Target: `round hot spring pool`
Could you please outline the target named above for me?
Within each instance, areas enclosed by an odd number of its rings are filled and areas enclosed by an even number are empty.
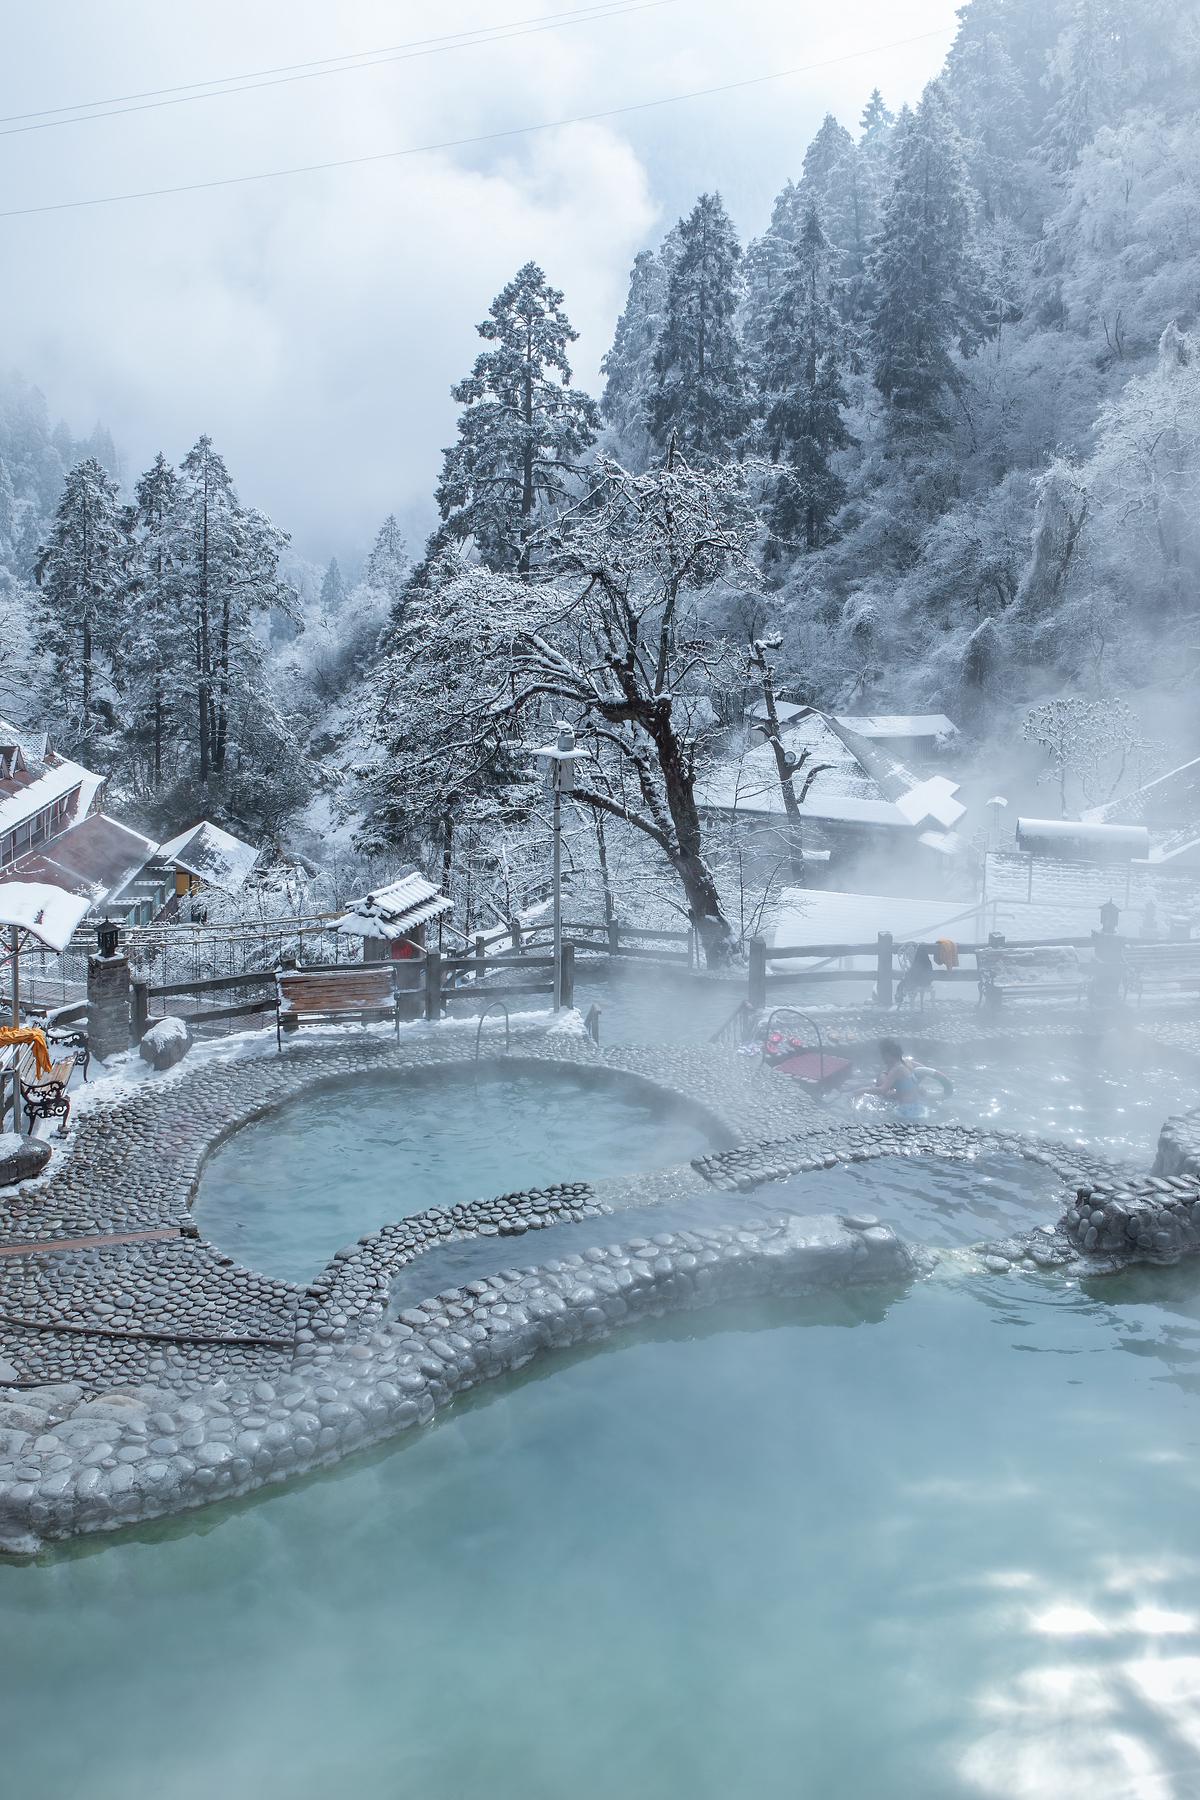
[[[393,1079],[330,1084],[304,1094],[239,1130],[214,1152],[205,1169],[193,1209],[201,1234],[262,1273],[302,1282],[311,1278],[338,1249],[386,1223],[426,1209],[559,1182],[594,1181],[683,1163],[732,1142],[730,1136],[704,1109],[618,1072],[484,1064],[410,1072]]]

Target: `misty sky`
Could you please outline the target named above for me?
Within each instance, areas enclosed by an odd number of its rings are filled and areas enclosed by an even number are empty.
[[[77,432],[106,422],[133,474],[161,447],[174,460],[205,430],[226,456],[244,499],[268,510],[306,556],[356,558],[385,512],[395,509],[414,536],[430,523],[429,497],[456,411],[447,394],[481,347],[473,327],[501,285],[531,256],[563,290],[577,330],[576,379],[598,392],[597,369],[622,303],[630,261],[707,188],[721,189],[743,237],[757,232],[827,109],[852,127],[873,84],[893,107],[916,98],[951,42],[956,0],[847,0],[837,7],[784,0],[670,0],[647,10],[311,80],[48,129],[14,130],[13,116],[581,10],[582,0],[362,0],[340,9],[314,0],[214,0],[188,10],[139,0],[62,0],[38,10],[6,0],[0,89],[4,210],[349,157],[583,113],[837,57],[936,30],[937,36],[745,91],[464,149],[176,197],[3,219],[0,365],[31,377]]]

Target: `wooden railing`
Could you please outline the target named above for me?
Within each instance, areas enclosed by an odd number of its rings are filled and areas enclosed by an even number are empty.
[[[751,1005],[760,1010],[767,1005],[768,990],[787,984],[873,982],[877,1004],[886,1009],[893,1005],[896,981],[896,943],[892,934],[883,932],[869,943],[769,946],[761,936],[751,939],[748,946],[749,998]],[[1011,940],[996,932],[984,943],[956,942],[959,967],[936,970],[936,982],[979,982],[977,954],[988,949],[1091,948],[1096,940],[1092,933],[1085,937],[1059,936],[1033,940]],[[801,958],[827,966],[782,971],[767,965]],[[856,958],[868,960],[868,967],[855,969],[827,965]],[[935,941],[918,942],[918,947],[933,953]],[[971,959],[977,966],[964,967],[961,959]]]
[[[432,949],[415,959],[393,965],[410,1015],[435,1020],[461,1002],[476,1004],[518,996],[553,994],[555,959],[552,955],[523,955],[518,959],[487,958],[479,955],[445,955]],[[274,971],[160,984],[135,979],[131,985],[131,1038],[137,1043],[155,1016],[171,1013],[196,1026],[205,1026],[276,1011],[276,987]],[[562,1003],[567,1008],[574,1004],[575,943],[567,939],[562,950]],[[364,965],[303,964],[308,972],[338,973]],[[229,1005],[213,1004],[228,993],[246,996]],[[190,1000],[195,1003],[185,1008],[169,1003]]]

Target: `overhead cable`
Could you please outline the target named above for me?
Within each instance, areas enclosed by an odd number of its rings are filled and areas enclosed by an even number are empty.
[[[108,195],[0,210],[0,219],[13,218],[106,206],[288,178],[473,147],[587,123],[600,122],[663,107],[744,90],[948,35],[958,27],[950,25],[932,31],[845,53],[820,61],[707,87],[575,115],[451,139],[308,164]]]
[[[24,134],[213,99],[368,69],[564,29],[573,25],[598,23],[682,3],[681,0],[601,0],[601,3],[562,13],[515,21],[444,36],[313,63],[291,65],[172,88],[30,113],[0,117],[0,136]],[[58,117],[49,115],[66,113],[74,116]]]

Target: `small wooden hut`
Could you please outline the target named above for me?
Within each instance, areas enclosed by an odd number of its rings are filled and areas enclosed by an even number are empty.
[[[418,990],[421,985],[420,963],[424,954],[428,924],[452,910],[452,902],[414,865],[402,871],[388,883],[354,902],[336,924],[337,932],[363,939],[363,961],[390,960],[401,966],[396,986]]]

